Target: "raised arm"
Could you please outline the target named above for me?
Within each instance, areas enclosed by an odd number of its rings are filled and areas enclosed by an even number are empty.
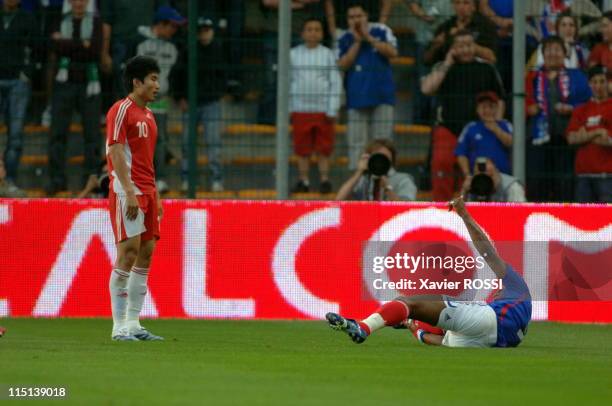
[[[338,61],[338,65],[341,69],[346,70],[350,69],[354,63],[360,50],[361,46],[362,38],[356,36],[354,41],[348,50]]]
[[[460,196],[449,203],[451,207],[455,209],[457,213],[463,220],[469,233],[471,239],[474,245],[498,278],[503,278],[506,273],[506,264],[499,256],[493,244],[485,233],[468,212],[464,202],[463,196]]]
[[[394,58],[398,56],[398,52],[394,45],[390,43],[380,40],[368,34],[365,38],[366,41],[382,55],[389,59]]]
[[[337,26],[336,22],[335,9],[333,2],[333,0],[325,0],[324,6],[325,14],[327,22],[329,34],[335,39],[336,37],[336,30]]]
[[[442,84],[446,76],[452,65],[445,61],[435,66],[431,72],[427,75],[421,79],[421,89],[422,93],[428,96],[434,96]]]
[[[386,24],[390,15],[393,4],[392,0],[381,0],[380,13],[379,22],[385,24]]]
[[[357,166],[355,173],[342,185],[338,191],[336,196],[336,200],[340,201],[349,199],[354,188],[367,169],[369,154],[362,154]]]

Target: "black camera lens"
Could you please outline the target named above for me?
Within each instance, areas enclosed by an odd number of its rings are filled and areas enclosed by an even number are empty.
[[[375,176],[382,176],[386,175],[389,171],[391,167],[391,162],[388,157],[381,153],[376,153],[371,155],[368,161],[368,169],[369,173]]]
[[[473,197],[475,201],[490,201],[490,198],[494,190],[494,186],[492,178],[484,173],[479,173],[481,174],[474,175],[472,179],[470,189],[470,193]]]

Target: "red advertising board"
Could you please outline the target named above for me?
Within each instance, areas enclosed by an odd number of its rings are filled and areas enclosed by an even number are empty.
[[[359,203],[272,201],[204,201],[166,200],[160,240],[153,261],[144,312],[147,317],[278,319],[318,319],[329,311],[338,311],[357,317],[366,316],[379,304],[363,288],[363,247],[367,241],[450,241],[467,239],[467,232],[460,218],[443,205],[424,203]],[[0,199],[0,316],[51,317],[109,317],[108,279],[116,254],[106,200],[22,200]],[[534,298],[534,319],[576,322],[612,322],[612,205],[582,205],[484,204],[469,207],[475,218],[495,241],[514,241],[519,248],[533,242],[543,243],[541,252],[528,254],[526,249],[499,250],[502,257],[525,277]],[[560,248],[584,241],[599,241],[598,250],[572,249],[585,265],[568,276],[554,253]],[[588,287],[592,280],[598,281],[594,289],[576,289],[574,300],[555,300],[558,288],[566,282],[563,278],[578,278]]]

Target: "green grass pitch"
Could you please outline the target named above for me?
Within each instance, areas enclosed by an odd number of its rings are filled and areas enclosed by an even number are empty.
[[[0,319],[0,324],[7,328],[7,334],[0,341],[0,385],[47,385],[68,387],[69,397],[64,400],[53,400],[54,404],[103,405],[122,404],[280,405],[559,405],[612,404],[612,325],[569,325],[550,323],[533,323],[523,344],[515,349],[451,349],[419,345],[408,332],[387,329],[370,337],[366,343],[356,346],[343,334],[333,331],[323,322],[157,320],[142,323],[154,332],[166,337],[166,342],[111,342],[109,336],[110,321],[99,319]]]

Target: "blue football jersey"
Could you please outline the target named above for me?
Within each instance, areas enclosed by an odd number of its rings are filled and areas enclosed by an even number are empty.
[[[528,324],[531,318],[532,309],[531,296],[527,285],[521,276],[515,272],[513,268],[508,264],[506,270],[506,275],[502,278],[503,288],[498,296],[494,301],[489,304],[495,312],[497,317],[497,341],[495,346],[500,347],[517,347],[526,333]]]

